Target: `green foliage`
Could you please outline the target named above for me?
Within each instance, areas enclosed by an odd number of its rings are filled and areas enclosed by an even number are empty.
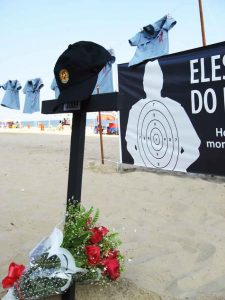
[[[91,224],[93,228],[93,225],[95,225],[99,218],[99,213],[100,215],[99,209],[97,209],[93,218],[93,222],[92,220]]]
[[[87,221],[90,217],[93,211],[92,206],[87,212],[83,207],[79,205],[74,205],[70,204],[67,209],[66,220],[64,228],[64,238],[62,246],[70,251],[74,258],[75,262],[78,267],[84,267],[86,264],[86,256],[84,252],[84,248],[90,238],[91,234],[87,227]],[[98,221],[96,216],[95,220]],[[94,224],[94,221],[91,223]]]

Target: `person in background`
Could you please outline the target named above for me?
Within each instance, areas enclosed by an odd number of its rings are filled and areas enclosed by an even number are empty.
[[[64,129],[63,122],[60,120],[58,125],[57,128],[59,130],[63,130]]]

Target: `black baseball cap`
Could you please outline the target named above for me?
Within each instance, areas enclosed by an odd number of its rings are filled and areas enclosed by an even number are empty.
[[[108,62],[112,62],[114,58],[104,47],[93,42],[85,41],[79,41],[79,42],[69,45],[67,49],[61,54],[56,63],[54,69],[55,78],[59,89],[60,93],[58,100],[64,103],[75,101],[80,101],[88,99],[92,93],[97,82],[98,74],[101,70]]]

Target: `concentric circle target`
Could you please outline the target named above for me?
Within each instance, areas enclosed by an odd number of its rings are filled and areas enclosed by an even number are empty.
[[[178,160],[179,150],[179,140],[177,128],[174,120],[172,115],[168,109],[164,104],[157,100],[153,100],[146,103],[141,110],[139,116],[137,126],[137,135],[138,147],[141,158],[145,166],[148,167],[164,168],[173,170],[176,166]]]

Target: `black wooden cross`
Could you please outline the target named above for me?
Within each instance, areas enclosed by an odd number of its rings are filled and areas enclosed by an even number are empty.
[[[124,99],[123,96],[116,92],[112,93],[108,93],[95,95],[90,96],[87,100],[80,102],[80,108],[70,108],[66,107],[57,100],[50,100],[42,102],[42,113],[45,114],[69,113],[73,113],[72,125],[71,140],[70,150],[69,171],[68,180],[67,199],[74,199],[74,201],[81,201],[81,193],[82,181],[83,165],[84,151],[85,137],[86,115],[87,112],[107,111],[118,111],[121,109],[122,105]],[[63,300],[75,300],[75,284],[73,284],[66,293],[61,296]]]

